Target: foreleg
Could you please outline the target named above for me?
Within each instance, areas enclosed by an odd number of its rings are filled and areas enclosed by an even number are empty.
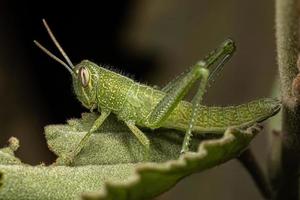
[[[108,110],[103,110],[100,115],[95,121],[90,129],[84,136],[74,150],[70,152],[71,153],[66,156],[66,160],[65,158],[67,164],[72,164],[74,160],[74,159],[87,144],[89,139],[92,134],[93,133],[98,129],[99,129],[105,120],[109,115],[112,112]]]

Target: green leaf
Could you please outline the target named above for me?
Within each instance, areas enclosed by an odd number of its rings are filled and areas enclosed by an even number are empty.
[[[258,129],[254,129],[250,129],[246,132],[242,133],[234,129],[227,130],[221,139],[205,141],[201,143],[197,152],[198,153],[189,153],[182,156],[178,160],[174,160],[159,164],[157,163],[149,163],[138,166],[137,167],[134,174],[125,182],[118,182],[110,181],[106,183],[104,188],[98,192],[84,194],[83,199],[92,200],[109,200],[118,199],[122,200],[128,199],[133,200],[146,199],[150,199],[169,189],[184,177],[196,172],[202,171],[220,164],[238,156],[241,152],[249,143]]]
[[[122,121],[118,121],[114,115],[111,115],[104,123],[98,132],[94,133],[86,146],[75,159],[74,165],[99,165],[110,164],[131,163],[146,162],[144,161],[160,162],[179,158],[183,137],[182,133],[174,130],[163,129],[156,131],[144,130],[144,131],[151,141],[150,149],[148,152],[144,147],[123,123]],[[69,120],[67,125],[50,125],[45,128],[46,139],[47,139],[49,148],[59,157],[58,164],[64,163],[61,160],[65,154],[75,149],[76,146],[90,128],[97,117],[96,114],[84,113],[81,120],[75,119]],[[192,149],[196,150],[200,140],[196,138],[192,145]]]
[[[114,117],[109,118],[100,130],[94,134],[89,143],[77,157],[73,167],[61,166],[61,157],[75,147],[88,129],[95,118],[95,114],[84,114],[82,119],[69,120],[67,125],[50,125],[45,128],[46,136],[50,149],[59,156],[55,166],[30,166],[18,163],[12,163],[6,162],[0,149],[0,171],[3,175],[3,185],[0,189],[0,199],[73,199],[82,196],[83,199],[116,199],[120,200],[131,199],[150,199],[169,189],[185,176],[216,166],[238,156],[248,145],[259,129],[253,128],[243,131],[239,131],[235,129],[228,129],[222,138],[203,140],[198,148],[199,139],[194,139],[193,143],[195,152],[190,152],[179,157],[183,135],[176,131],[166,130],[160,130],[156,131],[144,130],[151,142],[150,151],[146,152],[144,148],[123,124]],[[11,154],[13,158],[17,159]]]
[[[93,165],[76,167],[56,166],[44,166],[8,165],[0,165],[0,171],[3,175],[2,186],[0,189],[0,199],[13,200],[27,199],[42,200],[54,200],[73,199],[78,198],[82,192],[95,191],[104,186],[104,182],[108,180],[118,181],[126,179],[134,170],[134,165],[130,164],[125,164],[121,165],[105,165],[99,166]]]

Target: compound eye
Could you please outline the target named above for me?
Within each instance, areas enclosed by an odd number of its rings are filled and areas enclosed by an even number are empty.
[[[81,83],[83,87],[87,87],[89,83],[90,78],[90,74],[88,70],[89,69],[84,68],[86,67],[81,67],[79,70],[79,76]]]

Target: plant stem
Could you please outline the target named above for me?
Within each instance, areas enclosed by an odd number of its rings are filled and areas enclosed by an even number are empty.
[[[293,96],[292,85],[293,80],[298,74],[297,64],[298,50],[298,35],[299,23],[298,19],[299,15],[297,9],[298,0],[276,0],[276,37],[278,61],[282,96],[282,117],[281,146],[281,152],[276,149],[272,149],[273,154],[273,158],[277,157],[277,162],[271,163],[270,169],[278,169],[278,172],[271,172],[275,177],[270,177],[272,181],[272,185],[274,192],[274,199],[287,199],[294,200],[298,199],[298,188],[299,190],[298,176],[300,157],[300,147],[299,143],[300,137],[300,109],[299,102],[296,97]]]
[[[258,188],[265,199],[270,199],[271,197],[271,188],[265,175],[260,167],[257,162],[251,150],[252,149],[247,149],[242,153],[238,159],[243,165],[245,167],[252,177]]]

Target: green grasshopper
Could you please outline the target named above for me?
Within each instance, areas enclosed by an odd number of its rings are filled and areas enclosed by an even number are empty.
[[[185,133],[181,153],[189,151],[190,144],[192,133],[197,135],[209,133],[218,134],[223,134],[228,127],[245,128],[249,127],[274,115],[280,110],[280,101],[268,98],[256,100],[248,103],[236,106],[220,107],[208,107],[200,104],[206,89],[207,85],[213,78],[219,72],[235,51],[235,46],[233,41],[229,39],[225,40],[221,45],[202,60],[197,63],[184,73],[180,75],[169,83],[161,90],[142,84],[138,83],[131,79],[122,75],[97,65],[91,61],[85,60],[74,66],[69,58],[56,39],[45,20],[42,21],[50,37],[68,64],[57,57],[36,41],[33,42],[47,54],[66,68],[72,76],[74,90],[77,97],[83,106],[91,110],[97,109],[101,113],[92,126],[74,150],[67,157],[71,163],[75,157],[88,142],[89,138],[103,123],[108,116],[113,113],[122,121],[126,124],[142,145],[149,149],[150,141],[139,127],[145,127],[153,130],[161,127],[166,128],[179,130]],[[183,99],[197,81],[199,81],[199,86],[197,91],[191,102],[184,101]]]

